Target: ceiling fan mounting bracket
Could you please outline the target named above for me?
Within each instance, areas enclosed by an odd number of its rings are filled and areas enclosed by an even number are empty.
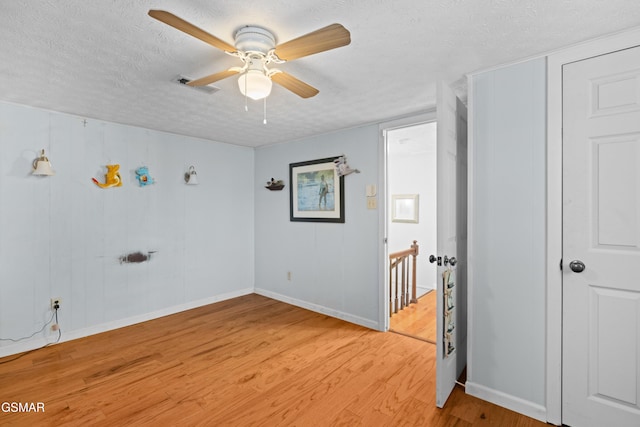
[[[270,71],[267,66],[270,62],[279,63],[284,63],[275,54],[276,40],[272,33],[263,28],[254,26],[245,26],[236,32],[235,39],[236,52],[226,52],[231,55],[239,58],[243,61],[244,65],[238,72],[243,73],[249,70],[261,70],[265,75],[270,76]]]
[[[247,53],[258,53],[267,56],[269,52],[275,49],[276,41],[272,33],[267,30],[260,27],[252,26],[246,26],[237,31],[235,35],[235,46],[237,50]]]

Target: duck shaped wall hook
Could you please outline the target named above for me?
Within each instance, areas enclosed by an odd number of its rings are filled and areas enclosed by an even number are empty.
[[[266,188],[273,191],[282,190],[284,187],[284,181],[282,180],[275,180],[274,178],[270,178],[272,179],[266,183],[268,184],[264,187]]]
[[[346,155],[345,157],[344,155],[334,160],[334,162],[337,172],[339,176],[345,176],[355,172],[355,173],[359,173],[361,172],[357,169],[353,169],[348,165],[346,159]]]

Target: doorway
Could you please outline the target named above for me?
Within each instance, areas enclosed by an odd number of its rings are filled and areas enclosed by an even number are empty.
[[[436,265],[428,262],[428,255],[436,252],[437,223],[436,172],[437,161],[436,157],[437,125],[434,117],[432,120],[389,129],[385,133],[385,147],[387,155],[386,195],[387,217],[387,246],[389,255],[408,249],[415,240],[419,247],[419,254],[416,258],[416,301],[399,310],[390,310],[389,330],[436,344]]]
[[[404,251],[412,256],[422,254],[422,266],[428,262],[437,266],[436,281],[436,406],[443,407],[466,366],[467,344],[467,287],[466,280],[467,228],[467,110],[465,105],[446,83],[440,82],[437,87],[437,109],[421,119],[411,118],[396,121],[393,125],[381,124],[382,172],[382,200],[393,199],[387,188],[388,174],[386,135],[394,129],[420,124],[437,122],[436,151],[435,205],[436,215],[436,246],[433,254],[424,249],[416,253],[415,247]],[[388,244],[389,209],[382,209],[379,217],[384,239],[381,248],[380,310],[383,315],[383,330],[388,331],[391,296],[390,278],[392,269]],[[413,208],[403,209],[401,218],[419,220],[419,206],[416,201]],[[417,201],[415,192],[408,196]]]

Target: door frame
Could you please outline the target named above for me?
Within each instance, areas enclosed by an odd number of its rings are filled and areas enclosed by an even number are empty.
[[[418,112],[412,115],[399,118],[379,124],[379,179],[377,196],[379,208],[379,216],[378,214],[379,228],[378,232],[379,238],[378,259],[380,260],[378,268],[378,276],[380,279],[378,287],[380,330],[388,333],[389,327],[389,318],[388,301],[389,295],[387,279],[388,279],[388,247],[387,243],[388,231],[388,215],[389,207],[387,201],[387,188],[388,174],[387,167],[388,155],[386,139],[386,132],[395,129],[436,121],[436,109],[435,106],[423,112]]]
[[[547,421],[560,426],[562,419],[562,284],[562,275],[559,267],[562,256],[562,145],[563,141],[562,132],[562,67],[566,64],[640,45],[640,27],[575,45],[548,55],[547,62],[547,160],[547,203],[546,268],[547,316],[546,341],[547,345],[546,354],[547,361],[546,374],[546,399]]]

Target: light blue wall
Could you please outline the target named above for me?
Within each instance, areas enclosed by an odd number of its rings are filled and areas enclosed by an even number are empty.
[[[252,149],[89,119],[15,105],[0,102],[0,338],[20,338],[38,330],[50,316],[50,297],[62,297],[62,307],[59,314],[64,339],[75,338],[253,291],[254,156]],[[0,356],[36,347],[56,337],[47,331],[19,344],[0,340]],[[103,182],[106,163],[119,163],[124,184],[121,188],[100,189],[91,182],[92,176]],[[54,177],[38,177],[30,175],[32,161],[43,147],[57,172]],[[118,257],[134,251],[156,251],[149,262],[138,264],[121,264]],[[156,184],[143,188],[139,187],[133,171],[142,164],[148,166]],[[200,181],[198,186],[186,186],[182,176],[192,163],[196,168]]]
[[[379,209],[385,204],[378,197],[378,209],[367,210],[365,186],[380,183],[379,132],[377,124],[257,149],[257,150],[89,119],[0,102],[0,338],[29,336],[50,316],[49,297],[62,297],[60,320],[66,340],[254,291],[372,328],[380,329]],[[470,295],[470,383],[477,388],[544,406],[545,368],[544,232],[545,228],[544,157],[545,133],[545,65],[542,59],[474,76],[473,86],[474,198],[472,232]],[[289,222],[289,163],[343,155],[362,173],[345,176],[346,224]],[[103,178],[105,163],[120,163],[125,186],[117,189],[98,189],[90,177]],[[53,177],[31,177],[30,166],[40,148],[45,148],[58,174]],[[55,335],[46,331],[21,344],[0,341],[0,357],[54,340]],[[156,252],[149,263],[120,265],[118,257],[137,250]],[[146,164],[158,183],[148,188],[138,187],[132,170]],[[192,163],[196,166],[201,185],[186,187],[181,176]],[[286,180],[284,191],[268,191],[263,185],[272,177]]]
[[[21,338],[40,328],[50,315],[49,298],[61,297],[60,324],[66,341],[254,291],[372,328],[381,328],[379,293],[379,209],[366,209],[366,184],[379,184],[379,130],[376,124],[256,150],[101,121],[11,104],[0,103],[0,338]],[[293,223],[289,221],[289,163],[341,155],[362,172],[345,177],[345,224],[313,223]],[[17,343],[0,341],[0,356],[38,347],[57,338],[48,329],[31,339]],[[93,176],[103,181],[106,163],[120,163],[124,187],[101,190],[90,181]],[[52,177],[31,176],[31,163],[41,148],[45,148],[57,174]],[[134,251],[155,251],[149,263],[121,264],[118,257]],[[156,185],[139,188],[133,171],[140,165],[148,165]],[[181,176],[194,163],[201,184],[187,187]],[[284,191],[272,192],[263,186],[272,177],[288,181]]]
[[[368,210],[366,203],[366,184],[378,184],[379,166],[379,140],[378,125],[347,130],[289,143],[261,148],[255,151],[256,176],[255,193],[256,216],[255,221],[256,275],[255,292],[373,328],[379,328],[379,263],[378,210]],[[298,162],[343,155],[347,156],[349,165],[362,171],[345,177],[345,224],[298,222],[289,222],[289,164]],[[268,191],[263,185],[272,177],[285,180],[286,186],[283,191]],[[291,280],[287,280],[287,272],[291,272]],[[379,198],[379,208],[384,205]]]
[[[473,158],[473,174],[470,181],[473,193],[471,226],[470,273],[468,280],[470,291],[470,309],[469,374],[467,390],[480,391],[483,397],[508,396],[508,400],[519,401],[535,410],[545,406],[545,196],[546,71],[544,58],[473,76],[472,84]]]

